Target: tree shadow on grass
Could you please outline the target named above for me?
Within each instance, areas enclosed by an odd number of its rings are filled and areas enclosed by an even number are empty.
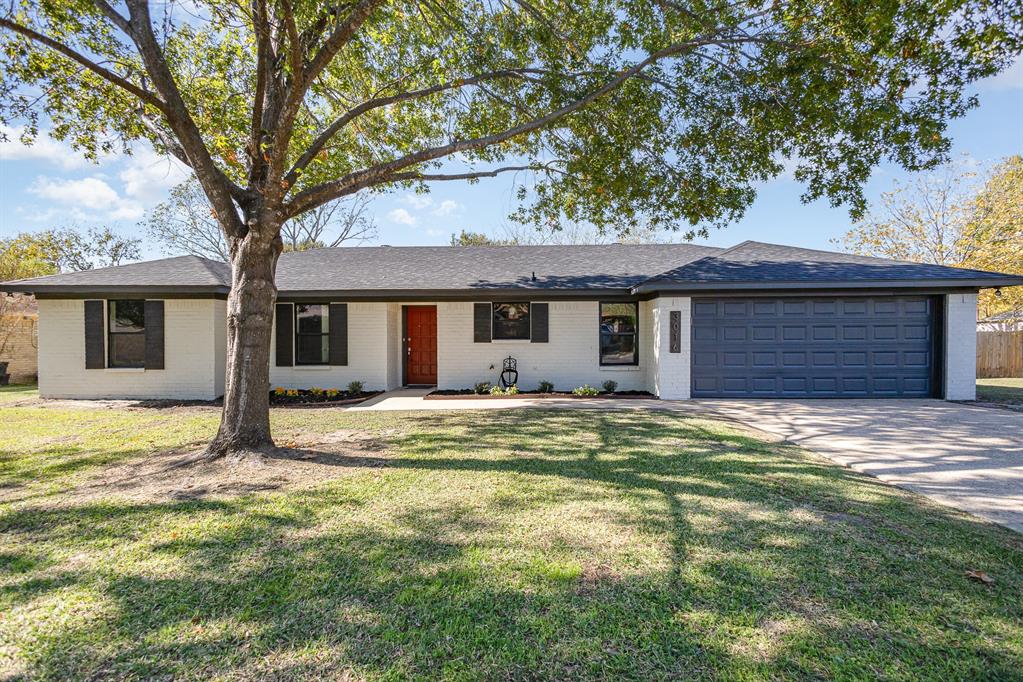
[[[238,676],[317,679],[351,670],[356,676],[407,677],[664,679],[684,677],[1011,677],[1018,669],[1023,553],[1013,534],[923,502],[901,491],[802,454],[670,415],[538,414],[517,411],[476,418],[416,417],[395,443],[404,456],[373,462],[364,474],[300,493],[155,504],[94,503],[70,508],[24,508],[0,515],[0,533],[15,546],[0,558],[0,603],[6,611],[41,609],[82,592],[94,596],[96,614],[27,627],[33,645],[21,647],[32,675],[50,679]],[[993,587],[972,584],[961,576],[963,562],[987,562],[1000,568]],[[62,552],[71,540],[78,552],[112,552],[110,559],[68,561]],[[333,464],[364,468],[364,459]],[[604,535],[586,536],[578,527],[598,529]],[[602,542],[622,542],[622,549],[602,547]]]

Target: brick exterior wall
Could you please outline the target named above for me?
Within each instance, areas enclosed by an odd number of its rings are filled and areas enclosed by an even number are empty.
[[[0,334],[5,334],[9,331],[3,351],[0,355],[0,361],[9,363],[7,372],[10,376],[10,383],[31,383],[36,380],[37,368],[37,335],[38,319],[36,314],[16,314],[5,316],[2,322]]]
[[[85,370],[84,300],[39,300],[39,393],[44,398],[212,399],[217,397],[217,327],[223,316],[217,310],[225,305],[224,301],[209,299],[169,299],[165,301],[165,370],[117,369]]]
[[[549,305],[549,340],[546,344],[527,341],[493,341],[489,343],[473,343],[473,302],[438,302],[438,387],[444,389],[458,389],[470,387],[481,381],[498,382],[503,361],[509,355],[517,359],[520,389],[533,390],[541,379],[553,382],[557,390],[568,390],[586,384],[599,388],[604,381],[610,379],[617,382],[619,390],[649,390],[649,377],[653,362],[652,327],[649,303],[641,302],[639,313],[639,366],[601,367],[599,363],[599,314],[598,301],[564,301],[550,300]]]
[[[974,400],[976,396],[976,369],[977,365],[976,352],[977,294],[950,294],[945,297],[945,320],[947,332],[945,347],[945,400]]]
[[[396,387],[389,381],[389,347],[393,357],[393,340],[389,346],[388,334],[390,329],[399,335],[398,342],[400,346],[400,332],[395,330],[388,322],[388,303],[352,303],[348,302],[348,366],[303,366],[281,367],[276,366],[274,349],[276,345],[276,321],[274,327],[274,337],[271,342],[271,356],[270,377],[271,387],[306,389],[313,387],[343,389],[353,380],[362,381],[366,390],[382,390]],[[326,303],[344,301],[320,301]]]
[[[652,300],[653,334],[655,339],[654,350],[655,357],[651,391],[663,399],[686,400],[690,399],[691,339],[691,299],[687,297],[660,297]],[[680,353],[670,353],[670,311],[679,311],[681,320]]]

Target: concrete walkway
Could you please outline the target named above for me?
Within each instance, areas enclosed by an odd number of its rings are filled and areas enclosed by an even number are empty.
[[[348,409],[352,411],[406,411],[429,410],[446,411],[455,410],[543,408],[598,409],[653,409],[694,410],[694,404],[687,402],[638,399],[576,398],[536,398],[492,398],[445,400],[424,400],[424,396],[434,389],[431,388],[410,388],[387,392]]]
[[[386,393],[348,410],[438,410],[550,408],[593,409],[659,409],[716,417],[743,424],[776,438],[801,445],[836,462],[1023,533],[1023,413],[933,400],[709,400],[681,401],[585,399],[527,399],[423,400],[429,389],[406,389]]]

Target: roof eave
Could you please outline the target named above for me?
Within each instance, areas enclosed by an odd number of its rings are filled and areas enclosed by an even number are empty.
[[[996,288],[1012,286],[1023,286],[1023,277],[999,277],[997,278],[968,278],[900,280],[808,281],[776,281],[684,282],[659,282],[649,281],[633,287],[632,293],[636,295],[665,292],[701,292],[719,290],[787,290],[810,289],[876,290],[895,289],[905,290],[922,289],[967,289]]]
[[[0,282],[0,292],[32,294],[39,298],[50,297],[86,298],[98,296],[162,296],[189,295],[226,296],[230,291],[229,287],[220,285],[74,285],[67,284],[55,285],[33,284],[29,282],[20,283],[14,282]]]

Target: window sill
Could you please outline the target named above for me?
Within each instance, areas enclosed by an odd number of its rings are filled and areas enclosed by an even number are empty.
[[[118,373],[143,373],[146,371],[145,368],[126,368],[112,367],[105,368],[105,372]]]
[[[640,371],[643,369],[637,365],[601,365],[599,368],[600,371]]]
[[[502,344],[526,344],[531,343],[531,339],[525,338],[527,339],[492,339],[491,343]]]
[[[303,371],[324,371],[332,369],[333,366],[329,365],[295,365],[289,369],[293,369]]]

